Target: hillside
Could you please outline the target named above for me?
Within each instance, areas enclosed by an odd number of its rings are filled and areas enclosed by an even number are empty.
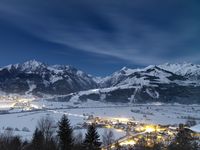
[[[116,102],[137,102],[141,103],[148,102],[162,102],[169,103],[167,102],[192,103],[200,103],[200,65],[188,64],[189,63],[177,64],[167,64],[152,66],[152,65],[142,69],[131,69],[125,67],[109,76],[102,78],[93,77],[71,66],[57,65],[49,65],[32,60],[21,64],[9,65],[0,69],[0,87],[1,93],[8,94],[32,95],[40,97],[57,96],[62,100],[85,101],[89,99],[97,101]]]

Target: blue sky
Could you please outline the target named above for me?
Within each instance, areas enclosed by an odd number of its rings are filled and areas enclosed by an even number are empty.
[[[146,66],[152,64],[159,64],[167,62],[175,63],[176,62],[185,62],[200,63],[200,0],[192,0],[188,1],[184,0],[119,0],[0,0],[0,65],[2,66],[13,63],[23,62],[30,59],[34,59],[51,64],[68,64],[76,67],[84,71],[94,75],[105,76],[125,66],[134,68]]]

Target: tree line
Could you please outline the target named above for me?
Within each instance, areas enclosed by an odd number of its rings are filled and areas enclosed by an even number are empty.
[[[100,137],[94,124],[89,125],[86,133],[84,139],[81,131],[78,135],[74,136],[73,129],[67,116],[63,115],[59,121],[57,125],[54,123],[53,119],[48,116],[40,119],[30,141],[23,140],[18,136],[14,136],[8,131],[0,136],[0,150],[101,150],[101,145],[109,145],[114,142],[113,134],[111,131],[104,133],[102,142],[101,144]],[[188,131],[183,128],[181,125],[178,132],[176,136],[167,147],[160,143],[155,142],[153,146],[149,147],[146,140],[142,138],[138,141],[136,145],[127,147],[123,147],[118,143],[115,144],[115,150],[200,150],[200,148],[198,144]]]
[[[100,137],[94,124],[92,124],[88,127],[87,132],[85,136],[85,139],[83,141],[82,134],[80,133],[76,136],[73,135],[73,129],[70,124],[70,122],[67,116],[65,115],[64,114],[58,123],[58,125],[55,125],[53,120],[49,117],[45,117],[40,119],[30,141],[25,140],[24,142],[19,136],[13,136],[13,134],[9,131],[7,131],[0,136],[0,150],[100,150],[101,146]],[[57,130],[55,129],[58,128]]]

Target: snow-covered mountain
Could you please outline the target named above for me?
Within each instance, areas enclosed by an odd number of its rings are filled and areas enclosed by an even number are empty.
[[[125,67],[121,69],[121,70],[114,73],[110,76],[103,78],[99,83],[101,87],[105,87],[125,85],[134,85],[149,86],[153,86],[159,83],[165,84],[169,84],[171,83],[188,86],[191,85],[196,85],[196,86],[200,85],[199,81],[200,79],[200,66],[196,65],[188,64],[163,64],[165,65],[154,66],[152,65],[147,67],[143,69],[130,69]],[[187,66],[190,65],[191,67]]]
[[[85,101],[88,99],[99,101],[114,102],[169,102],[192,103],[200,103],[200,65],[196,65],[188,63],[178,64],[174,64],[152,65],[142,69],[131,69],[125,67],[109,76],[102,78],[93,77],[85,73],[70,66],[58,65],[52,65],[52,66],[39,62],[33,60],[20,64],[11,65],[0,68],[0,91],[6,93],[30,94],[38,96],[51,95],[60,95],[62,100]]]
[[[163,102],[168,102],[191,103],[200,103],[200,69],[199,65],[189,64],[183,63],[185,64],[168,64],[153,66],[152,65],[142,69],[130,69],[125,67],[109,76],[97,81],[100,88],[95,90],[91,90],[79,93],[78,99],[83,100],[91,99],[96,100],[111,102],[158,102],[156,101]],[[70,98],[74,100],[74,97]]]
[[[92,77],[91,77],[85,73],[70,66],[58,65],[49,66],[49,65],[33,60],[26,62],[22,64],[16,64],[7,66],[0,69],[0,90],[3,92],[7,93],[30,94],[41,96],[45,94],[51,94],[59,95],[66,94],[83,90],[87,90],[92,88],[96,88],[97,86],[96,82],[93,81]]]
[[[159,65],[159,67],[172,72],[179,75],[185,76],[191,79],[193,78],[194,79],[200,79],[200,65],[196,65],[191,63],[173,64],[165,63],[167,64]]]

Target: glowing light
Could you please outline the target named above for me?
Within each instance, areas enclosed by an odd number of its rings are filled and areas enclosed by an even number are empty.
[[[115,148],[115,145],[112,145],[111,148]]]
[[[121,142],[120,145],[122,146],[131,145],[135,145],[137,143],[133,140],[126,140],[128,141]]]
[[[125,122],[126,123],[130,121],[130,119],[128,118],[113,118],[114,120],[118,120],[120,122]]]
[[[121,129],[116,129],[117,132],[125,132]]]
[[[173,134],[173,132],[168,131],[168,133],[171,137]]]
[[[18,102],[22,102],[25,103],[30,102],[36,99],[34,98],[21,98],[17,99]]]
[[[141,126],[139,126],[134,129],[139,132],[140,132],[145,130],[145,128]]]
[[[153,132],[157,131],[156,130],[154,126],[145,126],[145,131],[149,133]]]
[[[13,105],[0,105],[0,109],[7,109],[11,107]]]
[[[108,125],[104,126],[109,129],[113,127],[109,125]]]
[[[158,135],[157,137],[158,139],[162,139],[162,136]]]
[[[32,108],[39,109],[39,106],[32,104],[31,105]]]

